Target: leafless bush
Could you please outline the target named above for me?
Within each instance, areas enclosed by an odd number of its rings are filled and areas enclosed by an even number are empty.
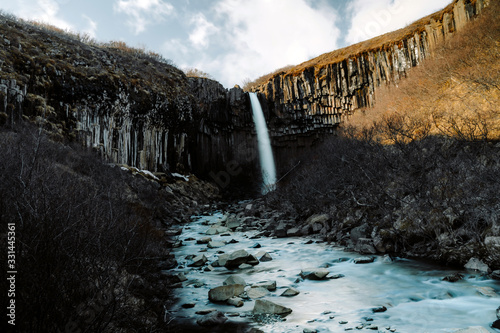
[[[120,171],[104,165],[90,153],[84,153],[60,144],[53,143],[37,130],[20,128],[15,131],[0,131],[0,152],[2,159],[0,166],[0,180],[2,195],[0,199],[0,221],[4,233],[8,223],[16,223],[16,240],[18,280],[16,296],[18,318],[17,323],[21,331],[44,332],[79,328],[83,331],[103,332],[126,311],[127,301],[131,296],[129,290],[131,283],[140,277],[135,272],[145,273],[153,268],[147,266],[147,259],[164,255],[158,235],[149,222],[153,217],[150,212],[139,204],[131,205],[127,193],[127,181]]]

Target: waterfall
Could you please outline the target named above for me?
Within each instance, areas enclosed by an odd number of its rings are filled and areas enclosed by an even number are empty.
[[[265,194],[270,191],[274,190],[276,181],[276,173],[275,166],[271,144],[266,123],[262,109],[256,93],[249,93],[250,97],[254,121],[256,129],[258,141],[258,146],[262,176],[263,181],[262,188],[262,193]]]

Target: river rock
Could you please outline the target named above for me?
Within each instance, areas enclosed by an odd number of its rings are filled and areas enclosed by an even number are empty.
[[[240,284],[232,284],[234,285],[229,285],[217,287],[210,290],[209,289],[208,297],[209,295],[209,300],[213,302],[221,302],[226,301],[232,297],[237,296],[243,293],[244,291],[245,286]]]
[[[325,279],[329,272],[327,269],[323,268],[317,268],[319,269],[305,270],[301,270],[300,276],[304,279],[315,280],[321,280]]]
[[[253,266],[249,264],[244,263],[244,264],[239,265],[238,268],[239,269],[246,269],[253,268]]]
[[[498,280],[500,280],[500,270],[496,270],[492,272],[491,275],[492,278]]]
[[[354,259],[354,263],[357,264],[362,264],[373,263],[375,261],[375,257],[361,257]]]
[[[356,251],[362,254],[376,254],[377,252],[374,246],[373,241],[372,239],[368,238],[359,238],[355,246],[355,251]]]
[[[456,282],[461,280],[465,277],[463,275],[459,273],[454,273],[456,274],[451,274],[447,276],[446,276],[441,280],[451,282]]]
[[[212,238],[208,237],[204,237],[202,238],[197,240],[196,243],[199,244],[207,244],[212,241]]]
[[[207,245],[208,248],[217,248],[222,247],[226,245],[224,242],[210,241]]]
[[[225,227],[218,225],[212,225],[205,233],[205,234],[210,235],[214,235],[224,233],[228,231],[229,229],[226,227]]]
[[[226,264],[228,257],[229,259],[229,254],[223,254],[219,255],[217,260],[212,263],[212,266],[215,267],[224,267],[225,263]]]
[[[199,255],[193,258],[192,261],[188,266],[189,267],[200,267],[204,265],[208,260],[205,256],[205,255],[201,254],[203,255]]]
[[[282,222],[280,222],[274,231],[275,236],[279,238],[282,238],[287,236],[287,229],[286,225]]]
[[[181,272],[180,273],[172,275],[171,278],[173,283],[177,283],[186,281],[188,280],[184,274],[185,273]]]
[[[229,305],[232,305],[236,307],[242,307],[244,304],[243,300],[240,298],[235,296],[230,298],[225,302]]]
[[[274,314],[276,315],[285,316],[291,313],[292,313],[292,309],[283,306],[272,302],[267,300],[263,300],[257,299],[255,303],[254,307],[252,311],[255,314]]]
[[[387,308],[384,306],[379,306],[381,307],[372,308],[372,312],[377,313],[379,313],[387,311]]]
[[[216,312],[212,312],[197,320],[197,324],[203,327],[212,327],[225,323],[228,319],[223,313],[219,311],[214,311]]]
[[[497,319],[500,319],[500,307],[498,307],[496,311],[496,313]]]
[[[491,271],[491,269],[482,261],[474,257],[472,257],[465,265],[464,267],[467,269],[477,271],[483,273],[490,273]]]
[[[487,297],[497,297],[499,296],[495,291],[493,288],[484,286],[486,287],[476,287],[477,292],[481,295]]]
[[[244,285],[245,287],[246,283],[245,280],[241,277],[236,275],[231,275],[233,276],[230,276],[224,280],[223,285],[232,285],[237,284]]]
[[[301,293],[300,292],[300,291],[292,287],[290,287],[286,289],[280,296],[290,297],[295,296]]]
[[[302,234],[300,229],[295,227],[287,230],[287,235],[288,237],[301,236]]]
[[[194,312],[199,315],[205,315],[210,313],[213,312],[217,311],[217,309],[213,308],[208,308],[210,309],[205,309]]]
[[[241,222],[239,218],[234,215],[232,215],[228,217],[226,221],[226,227],[232,230],[236,229],[236,228],[241,226]]]
[[[237,268],[240,265],[246,263],[249,259],[250,256],[248,252],[242,249],[234,252],[229,255],[226,262],[225,262],[224,266],[229,269]]]
[[[353,243],[353,244],[357,244],[358,240],[361,238],[367,238],[369,230],[369,225],[366,223],[362,225],[354,228],[350,231],[350,237]]]
[[[267,252],[262,251],[258,253],[257,253],[256,257],[262,262],[272,261],[272,256]]]
[[[266,289],[270,291],[272,291],[276,290],[277,286],[277,285],[276,281],[264,281],[253,285],[252,287],[261,287]]]
[[[258,259],[254,256],[252,255],[251,254],[248,258],[246,263],[253,266],[258,265],[260,263]]]
[[[496,321],[492,323],[492,327],[496,329],[500,329],[500,319],[496,320]]]
[[[261,298],[268,295],[269,293],[270,292],[266,289],[261,287],[253,287],[249,289],[246,291],[248,297],[252,299],[256,299]]]

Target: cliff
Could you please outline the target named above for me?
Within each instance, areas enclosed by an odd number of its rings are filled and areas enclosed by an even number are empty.
[[[433,54],[433,50],[454,35],[456,31],[463,29],[468,21],[478,15],[489,2],[488,0],[456,0],[443,10],[419,20],[407,27],[345,48],[325,54],[280,73],[275,74],[265,83],[253,88],[253,90],[264,94],[272,113],[281,120],[279,126],[274,127],[273,131],[284,133],[288,131],[295,134],[333,127],[357,109],[373,106],[375,90],[382,85],[395,84],[407,75],[408,71]]]

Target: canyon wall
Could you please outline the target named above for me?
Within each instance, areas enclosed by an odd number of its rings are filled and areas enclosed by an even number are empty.
[[[313,59],[287,71],[276,74],[267,82],[252,89],[265,95],[268,104],[274,115],[280,119],[280,125],[274,128],[275,138],[280,133],[303,134],[310,131],[331,127],[343,121],[343,119],[357,109],[372,106],[374,102],[374,91],[383,84],[397,84],[398,80],[406,76],[409,69],[420,64],[424,59],[432,55],[432,51],[465,25],[471,19],[478,15],[488,3],[488,0],[456,0],[442,11],[424,18],[405,28]]]

